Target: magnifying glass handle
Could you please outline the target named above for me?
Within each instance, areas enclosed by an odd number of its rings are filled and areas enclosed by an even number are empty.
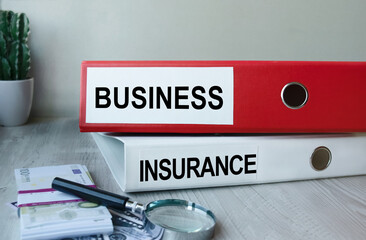
[[[74,182],[64,179],[56,177],[52,183],[52,188],[59,191],[77,196],[85,200],[119,210],[126,210],[126,205],[132,203],[127,200],[130,198],[123,196],[119,195],[99,189],[87,186]],[[127,211],[129,208],[127,205]]]

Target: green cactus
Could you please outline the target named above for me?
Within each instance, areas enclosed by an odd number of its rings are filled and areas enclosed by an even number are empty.
[[[11,11],[0,11],[0,80],[11,80],[26,79],[28,73],[30,69],[30,51],[27,43],[30,31],[29,26],[29,20],[24,13],[15,13]]]

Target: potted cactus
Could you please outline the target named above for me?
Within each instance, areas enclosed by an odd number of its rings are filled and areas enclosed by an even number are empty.
[[[27,43],[30,31],[29,28],[29,21],[27,17],[24,13],[15,13],[11,11],[1,11],[0,12],[0,125],[7,126],[14,126],[24,124],[28,119],[32,103],[33,93],[33,78],[28,78],[28,73],[30,69],[30,51]]]

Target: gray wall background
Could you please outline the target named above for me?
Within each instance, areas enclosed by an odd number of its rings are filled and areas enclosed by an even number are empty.
[[[1,9],[27,13],[31,26],[30,46],[32,55],[32,75],[35,79],[35,95],[33,105],[32,116],[39,117],[78,116],[80,80],[80,65],[82,60],[309,60],[366,61],[366,0],[183,0],[179,1],[171,0],[1,0],[0,5]]]

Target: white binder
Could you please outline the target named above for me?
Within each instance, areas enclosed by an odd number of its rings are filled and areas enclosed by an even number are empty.
[[[127,135],[118,135],[111,133],[93,133],[94,138],[104,157],[114,177],[122,189],[127,192],[176,189],[222,186],[252,184],[324,178],[366,174],[366,134],[326,134],[276,135],[255,135],[245,136],[241,135],[227,136],[190,136],[174,135],[157,136],[141,135],[137,136]]]

